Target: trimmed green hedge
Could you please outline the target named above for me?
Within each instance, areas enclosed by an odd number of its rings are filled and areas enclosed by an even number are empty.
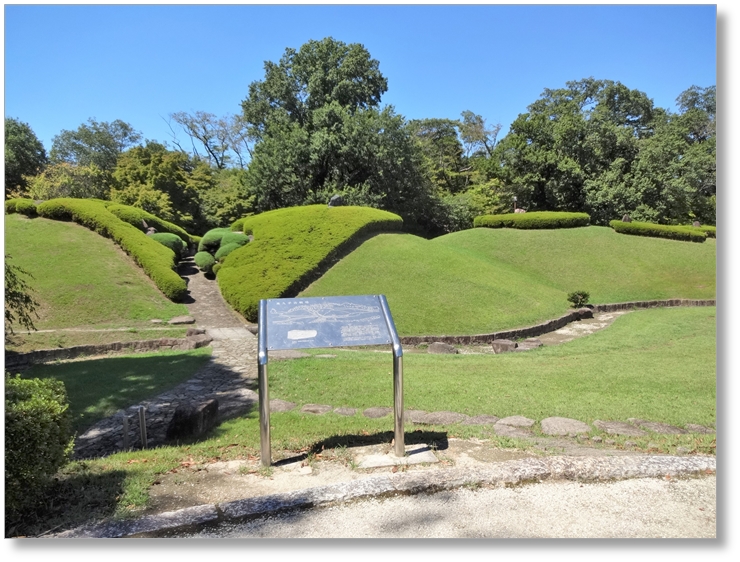
[[[260,299],[285,297],[296,294],[324,267],[363,237],[374,232],[401,230],[404,221],[398,216],[388,212],[366,207],[343,206],[330,208],[325,205],[314,205],[275,210],[249,217],[243,222],[243,228],[254,233],[254,241],[233,251],[224,260],[217,277],[222,294],[229,304],[250,321],[256,321]]]
[[[203,272],[207,274],[211,273],[216,260],[212,254],[206,251],[201,251],[196,253],[194,257],[194,261],[197,267]]]
[[[222,244],[214,256],[215,260],[219,261],[223,261],[223,259],[233,251],[243,246],[243,244],[233,243],[228,244]]]
[[[112,204],[108,203],[106,206],[109,211],[123,221],[145,232],[142,221],[145,221],[148,226],[156,229],[158,233],[169,233],[177,235],[184,241],[189,244],[194,243],[193,237],[187,233],[184,229],[170,222],[163,220],[144,210],[131,206],[119,204]]]
[[[172,250],[175,254],[178,263],[182,258],[183,254],[187,249],[187,243],[179,236],[172,233],[162,232],[158,232],[147,236]]]
[[[712,238],[716,238],[716,226],[709,226],[711,225],[697,227],[693,227],[693,225],[690,225],[689,228],[701,230],[699,231],[706,233],[708,237]]]
[[[227,245],[234,244],[238,244],[239,246],[243,246],[249,242],[249,236],[240,232],[227,232],[222,238],[220,243],[220,247]]]
[[[536,229],[548,229],[581,227],[588,226],[590,222],[590,216],[585,213],[557,212],[539,211],[541,212],[513,213],[498,215],[483,215],[474,218],[474,227],[501,228]]]
[[[206,251],[207,252],[214,253],[220,247],[223,236],[231,232],[230,228],[214,228],[205,233],[200,240],[198,247],[198,252]]]
[[[637,222],[623,222],[620,220],[614,220],[609,223],[612,228],[617,232],[625,234],[663,238],[686,241],[699,242],[704,242],[708,234],[697,228],[684,226],[672,226],[649,223]]]
[[[5,376],[5,500],[6,512],[17,515],[42,492],[45,484],[68,459],[73,446],[73,442],[66,390],[62,382],[54,379],[21,379],[20,375],[12,376],[6,371]]]
[[[17,213],[32,217],[37,215],[36,205],[34,201],[30,199],[20,198],[10,199],[5,201],[5,213],[10,214]]]
[[[47,201],[38,205],[37,212],[42,217],[58,220],[70,220],[82,225],[114,241],[137,263],[167,297],[174,301],[181,301],[187,292],[186,282],[176,273],[175,253],[130,224],[123,221],[113,214],[101,203],[82,199],[60,198]]]

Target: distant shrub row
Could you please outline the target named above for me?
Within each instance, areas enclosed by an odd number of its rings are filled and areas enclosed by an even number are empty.
[[[218,281],[222,294],[229,304],[250,321],[257,321],[259,299],[284,297],[299,292],[318,271],[363,237],[373,232],[401,230],[404,221],[395,214],[367,207],[328,207],[324,204],[280,209],[249,217],[242,222],[243,231],[254,233],[254,241],[231,252],[218,271]]]
[[[542,212],[513,213],[498,215],[485,215],[479,216],[474,219],[474,227],[499,228],[540,229],[570,228],[588,226],[590,222],[590,216],[585,213],[555,212],[540,211]]]
[[[614,220],[610,222],[610,226],[617,232],[625,234],[663,238],[686,241],[699,242],[704,242],[707,237],[707,233],[697,228],[690,226],[672,226],[649,223],[637,222],[624,222],[620,220]]]
[[[158,233],[170,233],[179,236],[182,240],[188,244],[194,243],[194,238],[190,235],[182,228],[170,222],[163,220],[148,212],[142,209],[126,205],[108,203],[106,206],[109,211],[123,221],[134,226],[143,232],[146,232],[142,221],[145,221],[148,226],[156,229]]]
[[[103,236],[111,239],[123,249],[144,271],[167,297],[174,301],[180,301],[185,296],[187,289],[185,281],[175,271],[176,257],[173,251],[145,234],[137,228],[114,215],[100,202],[90,200],[66,198],[60,198],[47,201],[37,206],[37,212],[42,217],[58,220],[71,220],[88,228]]]
[[[198,246],[198,252],[194,255],[194,260],[199,269],[207,274],[216,273],[220,268],[221,262],[233,251],[245,245],[249,242],[249,237],[241,232],[232,231],[230,228],[215,228],[205,233],[201,239]]]
[[[73,443],[66,391],[63,382],[53,379],[21,379],[19,375],[13,377],[6,370],[5,377],[5,497],[6,515],[18,515],[37,498],[50,478],[68,459]]]
[[[10,214],[17,213],[32,217],[37,215],[36,209],[36,205],[32,199],[17,198],[15,199],[10,199],[5,201],[5,213]]]

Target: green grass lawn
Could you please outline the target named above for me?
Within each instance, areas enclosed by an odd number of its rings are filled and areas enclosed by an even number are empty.
[[[12,256],[11,264],[20,266],[35,277],[27,282],[34,290],[36,300],[40,303],[39,318],[33,322],[38,330],[74,327],[89,327],[102,328],[125,327],[140,328],[151,327],[150,319],[169,319],[175,316],[187,314],[186,305],[173,303],[162,294],[137,265],[111,241],[75,223],[36,218],[31,219],[19,214],[5,215],[5,252]]]
[[[567,294],[578,289],[590,292],[590,303],[601,303],[674,298],[715,298],[716,241],[711,239],[702,244],[669,240],[622,236],[603,226],[553,230],[471,229],[428,240],[406,234],[383,234],[370,239],[300,294],[306,296],[322,296],[350,294],[386,294],[398,330],[401,335],[460,334],[486,333],[529,325],[562,315],[568,310]]]
[[[22,378],[55,378],[64,382],[68,396],[74,431],[80,433],[100,419],[115,414],[118,410],[134,405],[140,401],[157,395],[192,377],[210,358],[212,348],[200,348],[192,351],[168,351],[54,364],[38,365],[32,367],[22,373]]]

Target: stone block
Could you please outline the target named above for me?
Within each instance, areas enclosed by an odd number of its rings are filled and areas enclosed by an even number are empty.
[[[168,321],[168,324],[172,325],[176,325],[191,324],[195,323],[195,318],[191,316],[177,316]]]
[[[496,354],[514,351],[517,348],[518,344],[512,340],[504,339],[494,340],[491,344],[494,353]]]
[[[218,400],[213,399],[199,406],[185,405],[178,406],[168,426],[166,433],[166,438],[168,441],[172,440],[183,439],[200,436],[208,431],[216,425],[218,417],[219,405]]]
[[[452,345],[442,342],[435,342],[430,344],[427,350],[428,353],[439,354],[455,354],[459,351]]]

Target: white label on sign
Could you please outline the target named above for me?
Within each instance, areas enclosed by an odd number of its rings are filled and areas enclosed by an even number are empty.
[[[287,338],[291,340],[297,340],[313,338],[317,335],[317,330],[290,330],[287,334]]]

